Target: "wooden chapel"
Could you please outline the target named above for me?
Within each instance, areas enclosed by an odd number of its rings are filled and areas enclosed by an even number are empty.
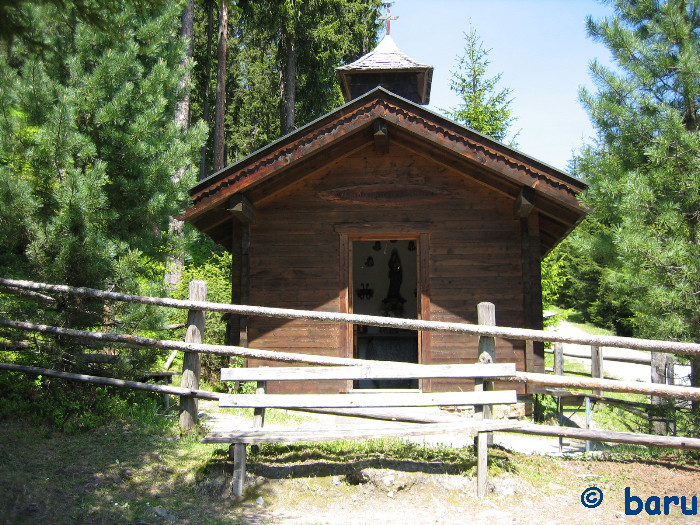
[[[422,107],[429,102],[433,67],[418,63],[400,51],[389,35],[372,52],[335,71],[348,103],[203,180],[191,189],[192,204],[184,218],[234,255],[232,302],[272,307],[381,315],[452,322],[476,323],[476,304],[486,301],[496,304],[497,325],[542,329],[541,260],[586,214],[577,197],[586,187],[584,182]],[[429,363],[472,363],[477,361],[477,337],[456,334],[414,332],[367,327],[250,317],[234,327],[234,343],[261,349],[358,358]],[[443,391],[469,387],[451,378],[401,382],[327,382],[318,387],[302,382],[268,385],[268,392],[330,393],[355,389],[395,388]],[[543,372],[544,362],[542,346],[527,349],[523,341],[497,339],[496,360],[516,363],[518,370]]]

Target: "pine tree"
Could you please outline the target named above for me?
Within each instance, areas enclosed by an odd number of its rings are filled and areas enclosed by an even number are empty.
[[[71,16],[72,4],[64,4],[60,17],[54,4],[34,6],[25,13],[44,41],[38,49],[18,40],[0,55],[0,200],[0,274],[34,280],[135,292],[148,291],[151,286],[162,286],[164,261],[169,249],[168,217],[179,214],[185,206],[186,188],[194,179],[188,171],[176,185],[170,176],[193,161],[196,150],[204,138],[202,125],[185,130],[173,120],[182,89],[184,44],[178,37],[181,4],[144,6],[123,0],[104,31]],[[61,299],[54,309],[45,313],[56,322],[76,327],[103,324],[105,313],[101,306]],[[125,315],[119,328],[128,332],[136,328]]]
[[[499,141],[505,141],[510,133],[510,129],[515,119],[512,115],[512,91],[508,88],[499,90],[498,85],[501,79],[500,73],[493,77],[487,77],[489,63],[488,56],[491,50],[484,49],[483,42],[471,25],[469,33],[465,33],[465,49],[463,55],[457,57],[457,69],[452,72],[451,89],[460,97],[461,101],[458,107],[446,112],[449,117],[483,134],[491,137]],[[516,135],[511,138],[511,145],[515,146]]]
[[[588,19],[589,34],[609,47],[618,68],[614,72],[596,62],[590,67],[598,86],[597,94],[582,91],[582,99],[598,132],[598,143],[579,158],[583,174],[591,186],[587,199],[594,212],[593,219],[600,223],[604,236],[597,254],[606,264],[603,283],[615,298],[626,297],[632,312],[635,332],[640,336],[700,342],[700,142],[698,105],[700,101],[700,7],[692,0],[615,0],[615,17],[597,22]],[[693,360],[693,385],[700,385],[700,358]]]

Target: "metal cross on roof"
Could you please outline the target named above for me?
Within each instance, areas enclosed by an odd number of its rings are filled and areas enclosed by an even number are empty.
[[[387,8],[387,12],[386,16],[379,17],[379,20],[386,21],[386,35],[390,35],[390,24],[391,20],[395,20],[399,18],[398,16],[391,17],[390,12],[390,6],[394,4],[382,4]]]

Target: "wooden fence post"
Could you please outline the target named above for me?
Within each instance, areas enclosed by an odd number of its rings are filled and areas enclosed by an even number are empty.
[[[554,343],[553,348],[553,356],[554,360],[553,364],[554,374],[560,376],[564,376],[564,364],[563,347],[562,343]],[[557,412],[560,427],[564,422],[564,414],[562,400],[561,396],[557,396]],[[563,440],[561,435],[558,440],[559,447],[559,451],[561,454],[563,447]]]
[[[254,408],[254,417],[253,428],[262,428],[264,425],[265,412],[265,408]],[[261,395],[266,393],[266,381],[257,381],[256,394]]]
[[[232,483],[232,491],[235,497],[238,498],[242,497],[244,490],[247,455],[246,444],[244,443],[236,443],[231,445],[233,448],[234,471]]]
[[[555,375],[564,375],[563,345],[560,343],[555,343],[553,346],[554,362],[553,366]]]
[[[201,354],[194,352],[184,352],[181,387],[198,390],[201,364]],[[205,324],[205,312],[201,310],[188,310],[187,331],[185,337],[185,343],[202,343]],[[181,403],[182,411],[179,418],[181,430],[190,432],[195,426],[198,419],[198,401],[195,397],[181,396]],[[189,301],[207,301],[207,285],[205,281],[194,280],[189,283]]]
[[[487,491],[487,471],[488,445],[493,443],[493,433],[479,432],[475,438],[475,448],[477,452],[477,494],[479,498],[485,496]],[[478,362],[484,364],[495,363],[495,338],[488,336],[480,336],[478,346]],[[495,304],[488,302],[482,302],[477,305],[477,319],[479,325],[496,326],[495,314]],[[477,419],[492,419],[492,406],[484,405],[480,408],[475,406],[475,415]],[[475,391],[484,391],[493,390],[493,381],[475,380]]]
[[[475,447],[477,451],[477,496],[481,498],[485,497],[487,493],[488,457],[488,436],[493,434],[489,432],[478,432],[475,438]]]
[[[495,363],[495,338],[488,336],[480,336],[478,344],[478,362],[482,364]],[[495,304],[488,302],[482,302],[477,305],[477,317],[479,325],[495,326]],[[475,380],[475,391],[480,391],[493,390],[493,383],[489,381]],[[477,408],[475,410],[477,417],[484,419],[491,419],[491,405],[484,405],[483,409]]]
[[[525,372],[531,372],[535,370],[534,347],[534,340],[525,340]],[[530,385],[526,385],[526,393],[531,394],[538,393],[537,388]]]
[[[657,435],[668,435],[669,431],[674,429],[674,423],[670,417],[672,410],[672,403],[666,400],[656,396],[651,396],[650,401],[653,406],[650,412],[650,432]],[[674,384],[673,371],[673,355],[656,352],[651,352],[651,382],[658,384]]]
[[[603,354],[602,350],[599,346],[591,346],[591,374],[592,378],[604,379],[603,358]],[[600,390],[593,390],[592,392],[597,395],[603,395],[603,392]]]

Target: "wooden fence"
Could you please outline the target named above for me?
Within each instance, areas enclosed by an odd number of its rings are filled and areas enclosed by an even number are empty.
[[[207,311],[245,315],[255,315],[289,319],[303,319],[329,323],[346,323],[415,330],[453,332],[485,337],[499,337],[529,341],[565,342],[599,347],[603,346],[686,355],[700,355],[700,344],[623,337],[586,335],[570,336],[546,331],[493,326],[484,324],[449,323],[360,315],[212,303],[206,301],[206,294],[199,291],[204,284],[191,284],[190,300],[180,300],[140,296],[90,289],[6,279],[0,278],[0,289],[6,293],[12,293],[48,303],[55,300],[50,294],[60,293],[111,301],[120,301],[189,310],[187,336],[184,342],[113,333],[77,330],[20,321],[0,319],[0,325],[20,331],[53,334],[101,343],[115,343],[185,352],[182,387],[178,387],[148,384],[87,376],[2,364],[0,368],[50,375],[50,373],[71,379],[94,382],[129,388],[137,388],[181,396],[183,411],[180,421],[183,428],[191,428],[197,417],[196,402],[198,398],[211,399],[218,395],[198,389],[199,355],[206,353],[318,365],[354,366],[365,364],[377,365],[376,361],[259,350],[238,346],[209,345],[202,343],[203,323],[203,312]],[[517,371],[516,376],[497,378],[501,381],[583,390],[636,393],[667,398],[700,401],[700,388],[621,381],[597,378],[582,378]],[[673,447],[700,448],[700,440],[635,434],[631,437],[602,431],[587,430],[583,439],[630,442]],[[583,429],[560,429],[538,425],[527,425],[527,433],[579,437]],[[391,363],[392,366],[407,370],[423,365]]]

